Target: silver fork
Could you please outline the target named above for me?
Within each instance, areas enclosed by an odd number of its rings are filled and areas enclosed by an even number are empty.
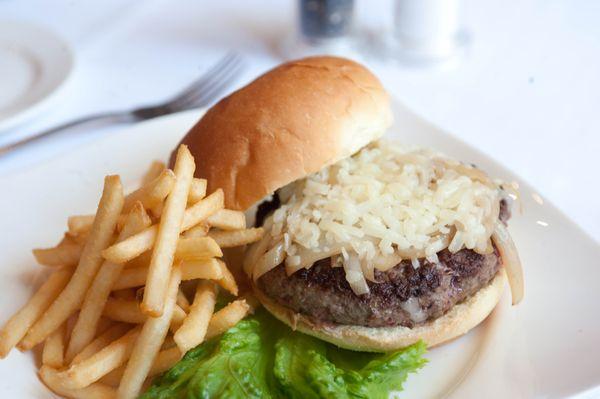
[[[110,112],[83,117],[47,130],[39,132],[19,141],[0,147],[0,155],[9,152],[32,142],[70,128],[94,122],[103,125],[119,123],[129,123],[136,122],[172,113],[191,109],[206,106],[216,99],[239,75],[243,69],[243,63],[241,57],[235,53],[228,53],[202,76],[191,84],[184,90],[170,100],[163,103],[125,111]]]

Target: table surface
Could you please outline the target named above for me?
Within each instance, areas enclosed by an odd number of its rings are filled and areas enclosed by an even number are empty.
[[[512,3],[510,8],[501,0],[464,0],[464,21],[472,39],[466,53],[457,64],[441,68],[423,68],[373,61],[368,63],[395,98],[425,118],[505,164],[537,189],[542,197],[554,203],[600,243],[600,189],[594,178],[600,170],[600,44],[600,3],[588,0],[529,0]],[[5,0],[0,3],[0,18],[32,21],[46,25],[61,34],[73,47],[77,65],[60,97],[45,113],[21,126],[0,135],[0,144],[72,118],[102,111],[127,108],[163,99],[175,93],[198,75],[227,50],[238,50],[246,59],[248,68],[236,85],[242,85],[282,60],[280,49],[282,40],[294,31],[296,14],[295,3],[272,0],[248,1],[105,0],[99,3],[76,0]],[[108,134],[117,134],[119,127],[64,133],[0,158],[0,175],[24,168],[75,149]],[[357,0],[358,25],[365,31],[377,33],[391,29],[392,1]]]

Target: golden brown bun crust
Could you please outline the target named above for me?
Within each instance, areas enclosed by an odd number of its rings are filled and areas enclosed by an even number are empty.
[[[370,352],[386,352],[396,350],[410,345],[422,339],[429,348],[451,340],[464,334],[482,322],[491,312],[500,300],[507,281],[505,272],[502,268],[490,283],[464,302],[456,305],[445,315],[426,324],[413,328],[401,327],[370,327],[346,325],[338,325],[330,327],[316,326],[305,317],[279,305],[265,295],[254,286],[254,291],[257,297],[266,309],[282,322],[299,331],[347,349]]]
[[[281,187],[348,156],[382,135],[392,122],[388,95],[375,76],[362,66],[347,59],[332,57],[313,57],[285,63],[261,76],[248,85],[226,97],[210,109],[185,137],[181,143],[187,144],[196,161],[196,177],[207,178],[209,193],[218,188],[224,189],[226,208],[244,210]]]

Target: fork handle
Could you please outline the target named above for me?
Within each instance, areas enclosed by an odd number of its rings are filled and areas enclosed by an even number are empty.
[[[80,118],[59,125],[54,127],[34,134],[26,138],[0,147],[0,155],[3,155],[11,151],[43,138],[65,130],[84,125],[93,123],[97,123],[101,126],[117,123],[126,123],[138,120],[132,112],[108,112],[106,113],[98,114]]]

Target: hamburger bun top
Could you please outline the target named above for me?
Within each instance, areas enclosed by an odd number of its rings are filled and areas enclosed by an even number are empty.
[[[388,95],[376,77],[364,67],[350,60],[334,57],[312,57],[289,62],[278,66],[214,105],[189,132],[181,142],[188,146],[196,161],[196,177],[208,179],[208,193],[220,187],[224,190],[226,208],[245,210],[279,188],[351,155],[381,136],[391,123],[392,119]]]

